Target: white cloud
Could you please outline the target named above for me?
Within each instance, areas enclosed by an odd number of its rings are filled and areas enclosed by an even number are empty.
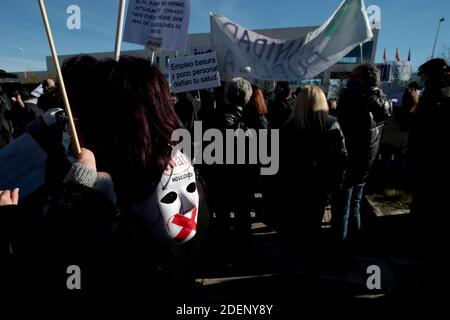
[[[44,61],[33,60],[25,59],[25,62],[23,59],[19,58],[4,56],[0,56],[0,69],[4,70],[8,72],[24,72],[24,64],[26,67],[26,71],[43,71],[47,69],[46,62]]]

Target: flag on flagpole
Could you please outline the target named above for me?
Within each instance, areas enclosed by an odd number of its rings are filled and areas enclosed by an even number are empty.
[[[398,48],[397,47],[395,57],[396,61],[400,62],[400,56]]]
[[[409,49],[408,57],[407,61],[411,61],[411,49]]]
[[[387,61],[387,56],[386,49],[385,47],[383,57],[384,63],[388,62]]]

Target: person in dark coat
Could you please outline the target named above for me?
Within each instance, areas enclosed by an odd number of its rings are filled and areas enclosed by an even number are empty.
[[[24,133],[27,125],[36,118],[36,112],[32,109],[31,105],[23,101],[20,93],[17,90],[12,93],[11,102],[12,100],[11,106],[11,110],[7,111],[5,115],[7,119],[11,121],[13,125],[13,133],[12,131],[13,138],[17,138]]]
[[[348,239],[349,222],[354,222],[355,230],[360,230],[361,226],[360,211],[360,203],[362,198],[364,187],[374,162],[377,158],[384,121],[389,118],[392,112],[392,104],[378,86],[379,78],[379,69],[371,63],[365,63],[356,67],[353,71],[346,87],[343,91],[337,107],[337,117],[344,133],[349,160],[345,182],[342,192],[337,202],[338,207],[336,211],[338,215],[336,221],[338,229],[338,235],[340,239]]]
[[[192,134],[194,133],[194,122],[198,120],[198,113],[201,109],[201,105],[199,101],[189,92],[184,92],[177,95],[178,100],[175,104],[175,110],[184,127]]]
[[[294,107],[295,101],[292,97],[291,92],[291,88],[289,82],[285,81],[278,81],[274,92],[275,96],[274,99],[270,101],[268,105],[269,114],[269,119],[270,127],[274,129],[280,129],[288,119],[292,113]]]
[[[48,78],[42,82],[43,94],[38,98],[37,105],[40,109],[44,111],[44,112],[50,109],[59,107],[63,106],[60,100],[58,87],[52,79]]]
[[[242,78],[234,78],[225,84],[224,91],[224,111],[219,119],[219,128],[225,134],[226,130],[231,130],[235,131],[239,129],[239,137],[234,139],[233,147],[234,151],[233,163],[214,167],[215,171],[227,177],[227,179],[220,179],[215,187],[215,193],[213,197],[215,203],[216,221],[217,229],[219,234],[225,236],[229,236],[232,222],[234,222],[235,232],[232,239],[236,241],[237,250],[242,249],[244,244],[248,243],[251,229],[250,212],[250,204],[252,195],[251,190],[252,183],[249,180],[249,171],[247,165],[241,164],[237,165],[237,143],[249,128],[249,124],[244,116],[246,106],[249,102],[252,95],[252,86],[248,81]],[[231,220],[230,215],[233,211],[235,215],[235,219]],[[225,150],[224,158],[226,158],[229,150]]]
[[[413,201],[411,210],[416,224],[417,245],[419,252],[425,260],[429,276],[432,276],[434,285],[448,285],[448,270],[445,265],[448,239],[449,212],[447,199],[449,195],[448,184],[450,177],[448,166],[450,162],[449,153],[447,149],[449,138],[448,122],[450,118],[450,67],[444,59],[432,59],[419,67],[419,74],[425,82],[425,87],[415,112],[409,137],[409,144]]]
[[[282,128],[280,134],[280,161],[279,180],[275,183],[273,192],[275,197],[273,210],[281,222],[281,232],[283,240],[283,250],[284,266],[293,271],[296,251],[300,248],[305,255],[307,272],[311,272],[315,262],[315,258],[320,251],[318,245],[321,226],[327,200],[327,194],[339,188],[343,181],[347,157],[347,153],[343,134],[336,118],[330,116],[327,102],[324,92],[317,86],[307,86],[302,90],[297,98],[295,109],[288,122]]]

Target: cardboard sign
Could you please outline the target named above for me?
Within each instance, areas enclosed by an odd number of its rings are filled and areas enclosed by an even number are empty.
[[[212,88],[220,86],[220,77],[218,69],[216,53],[212,52],[207,54],[182,57],[169,60],[169,71],[172,88],[175,93]]]
[[[127,42],[143,45],[155,51],[160,49],[186,51],[187,43],[187,37],[190,15],[190,0],[130,0],[128,7],[123,40]]]
[[[8,190],[16,188],[20,188],[20,198],[25,197],[37,189],[44,184],[45,178],[47,154],[43,151],[33,138],[27,132],[0,150],[0,190]]]

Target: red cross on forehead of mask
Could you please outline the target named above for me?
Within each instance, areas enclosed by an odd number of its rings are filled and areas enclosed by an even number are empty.
[[[182,241],[186,239],[193,231],[196,231],[196,224],[195,220],[197,213],[197,208],[194,208],[192,214],[191,218],[188,218],[180,214],[176,214],[173,219],[172,223],[181,227],[182,227],[182,229],[175,237],[175,239]]]

